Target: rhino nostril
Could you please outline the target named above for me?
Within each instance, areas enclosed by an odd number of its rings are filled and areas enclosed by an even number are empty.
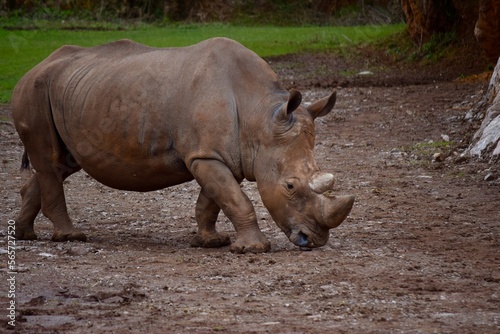
[[[308,240],[308,236],[302,232],[300,230],[297,234],[297,240],[296,244],[299,246],[303,247],[307,246],[309,242]]]

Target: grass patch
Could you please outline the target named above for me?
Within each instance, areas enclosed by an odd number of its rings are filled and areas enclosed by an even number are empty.
[[[234,39],[253,50],[262,57],[273,56],[303,52],[327,52],[349,46],[374,42],[405,30],[404,24],[376,26],[342,27],[251,27],[234,26],[223,24],[212,24],[208,25],[180,25],[163,27],[145,26],[128,30],[54,30],[50,29],[16,30],[0,29],[0,100],[1,104],[10,101],[13,88],[19,79],[30,69],[62,45],[70,44],[90,47],[116,40],[126,38],[148,45],[156,47],[177,47],[190,45],[211,37],[220,36]]]
[[[448,156],[451,152],[454,146],[453,142],[449,141],[432,141],[426,142],[417,143],[411,146],[403,147],[403,151],[407,152],[407,153],[425,161],[431,160],[434,154],[439,153],[444,157]]]

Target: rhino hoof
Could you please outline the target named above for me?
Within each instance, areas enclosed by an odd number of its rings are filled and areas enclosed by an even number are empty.
[[[16,229],[15,238],[18,240],[37,240],[37,236],[34,231],[31,230],[31,231],[26,230],[24,231],[18,229],[17,231]]]
[[[240,254],[249,253],[262,253],[269,252],[271,247],[269,241],[265,240],[265,242],[258,242],[250,244],[244,244],[240,242],[239,244],[238,240],[232,244],[230,250],[231,252]]]
[[[229,245],[231,243],[229,235],[228,235],[224,233],[216,233],[216,234],[208,236],[203,237],[198,234],[195,235],[191,241],[190,246],[194,247],[215,248]]]
[[[85,242],[87,241],[87,237],[83,232],[75,231],[74,232],[68,233],[54,232],[54,233],[51,240],[56,242],[73,241],[80,241]]]

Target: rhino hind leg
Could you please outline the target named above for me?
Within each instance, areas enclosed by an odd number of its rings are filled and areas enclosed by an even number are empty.
[[[42,146],[41,141],[35,142],[28,141],[24,144],[28,152],[36,152],[37,154],[30,155],[31,160],[36,172],[21,189],[22,203],[21,209],[16,224],[16,235],[21,239],[36,239],[37,237],[34,231],[34,220],[40,210],[53,223],[54,229],[52,237],[52,241],[71,241],[75,240],[86,241],[87,239],[86,235],[74,227],[68,214],[64,195],[63,182],[67,177],[80,170],[82,168],[73,161],[69,152],[62,148],[59,159],[53,161],[49,155],[51,151]]]
[[[54,224],[54,231],[52,237],[52,241],[86,241],[87,239],[86,235],[78,229],[74,227],[68,214],[65,199],[62,181],[63,181],[57,174],[48,172],[49,173],[39,172],[38,177],[41,193],[41,207],[42,213]]]
[[[217,218],[221,209],[214,200],[210,198],[201,189],[196,206],[196,219],[198,226],[198,231],[191,241],[191,247],[198,247],[213,248],[226,246],[230,244],[230,239],[228,235],[224,233],[220,233],[216,231],[216,224]]]
[[[30,178],[23,186],[20,191],[22,199],[22,206],[19,214],[16,220],[16,226],[15,235],[17,239],[24,240],[36,240],[37,236],[34,231],[34,221],[41,208],[41,198],[39,182],[36,174],[33,174]]]
[[[86,241],[86,235],[74,228],[67,213],[62,185],[62,181],[54,174],[43,173],[34,173],[21,189],[22,204],[20,212],[16,220],[16,238],[22,240],[36,240],[37,236],[34,230],[34,221],[41,209],[43,214],[53,222],[54,226],[53,241],[60,241],[75,240]]]

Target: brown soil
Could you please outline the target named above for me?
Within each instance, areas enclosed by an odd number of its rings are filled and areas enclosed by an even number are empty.
[[[6,325],[7,292],[1,294],[2,332],[37,333],[210,333],[214,332],[333,333],[498,333],[500,329],[500,167],[461,157],[474,126],[463,117],[479,100],[487,85],[486,79],[449,81],[464,73],[463,67],[407,68],[369,67],[373,74],[357,75],[364,65],[359,59],[353,63],[330,56],[302,56],[269,60],[287,85],[301,88],[306,102],[325,96],[335,87],[339,92],[335,112],[317,122],[316,154],[319,166],[337,175],[336,191],[356,195],[356,202],[349,219],[331,233],[331,239],[325,247],[303,252],[290,243],[274,223],[262,204],[254,184],[246,182],[242,186],[254,203],[261,228],[272,243],[272,251],[266,254],[235,255],[227,249],[191,249],[189,242],[196,228],[193,216],[198,187],[194,182],[151,193],[137,193],[116,191],[99,184],[82,172],[71,177],[65,185],[69,210],[77,226],[88,234],[89,242],[54,243],[50,241],[51,223],[40,214],[35,226],[39,241],[16,241],[16,299],[17,320],[15,330]],[[9,106],[1,108],[1,133],[0,196],[2,203],[0,252],[7,252],[7,220],[15,218],[20,206],[19,189],[29,175],[19,171],[22,148],[11,122]],[[221,215],[219,227],[235,236],[228,219]],[[2,277],[7,277],[7,256],[2,256]],[[7,280],[2,278],[0,291],[7,291]]]

